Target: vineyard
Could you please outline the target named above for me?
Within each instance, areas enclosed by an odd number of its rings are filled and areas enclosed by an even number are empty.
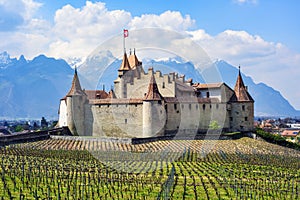
[[[1,163],[0,172],[0,199],[300,199],[300,156],[299,151],[248,138],[242,138],[237,140],[181,140],[159,141],[136,145],[92,140],[79,140],[51,139],[29,143],[15,144],[0,148]]]

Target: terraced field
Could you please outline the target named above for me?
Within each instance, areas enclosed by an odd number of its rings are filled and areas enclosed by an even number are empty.
[[[0,198],[5,199],[300,199],[300,155],[298,151],[248,138],[244,138],[237,140],[196,140],[160,141],[144,144],[135,145],[100,141],[94,139],[78,140],[51,139],[42,141],[12,145],[0,148],[1,163],[0,172]]]

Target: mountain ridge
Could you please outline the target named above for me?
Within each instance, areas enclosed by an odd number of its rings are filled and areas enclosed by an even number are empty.
[[[40,55],[28,61],[23,55],[18,59],[10,57],[8,52],[0,53],[0,91],[3,95],[0,98],[0,117],[5,118],[41,118],[42,116],[53,119],[57,119],[58,115],[59,99],[65,96],[71,85],[74,70],[65,60],[61,59],[50,58],[44,55]],[[121,64],[121,60],[116,59],[109,51],[96,53],[96,55],[88,57],[86,61],[78,67],[79,75],[83,88],[90,89],[101,89],[105,87],[107,91],[112,87],[113,82],[117,77],[117,70]],[[255,83],[251,77],[247,76],[242,73],[243,79],[255,101],[255,116],[274,116],[291,117],[300,116],[300,111],[298,111],[276,90],[264,83]],[[186,79],[193,78],[194,82],[209,82],[210,78],[206,74],[205,70],[202,71],[196,70],[191,62],[178,62],[181,60],[175,59],[158,60],[144,59],[143,64],[146,72],[149,67],[154,67],[155,70],[159,70],[163,73],[168,73],[175,70],[178,74],[185,74]],[[217,72],[221,75],[221,80],[232,88],[234,87],[238,72],[237,68],[222,60],[219,60],[214,63]]]

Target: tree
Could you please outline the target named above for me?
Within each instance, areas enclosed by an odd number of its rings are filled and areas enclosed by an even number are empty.
[[[48,123],[44,117],[42,117],[41,122],[41,126],[43,129],[48,127]]]
[[[211,121],[209,125],[209,129],[214,130],[220,129],[221,127],[216,120],[212,120],[214,121]]]
[[[22,126],[23,125],[17,125],[15,128],[15,132],[20,132],[24,130]]]

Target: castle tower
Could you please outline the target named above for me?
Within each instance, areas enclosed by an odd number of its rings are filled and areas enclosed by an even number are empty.
[[[130,67],[133,69],[137,67],[142,65],[142,62],[138,60],[138,59],[135,53],[135,48],[132,55],[130,50],[130,56],[129,54],[128,60]]]
[[[233,130],[249,131],[253,130],[254,116],[254,101],[250,94],[249,95],[248,90],[243,81],[240,69],[240,66],[239,69],[238,75],[234,89],[235,96],[235,100],[232,104],[231,119],[231,126]]]
[[[244,84],[241,74],[240,70],[240,66],[239,69],[239,71],[236,83],[234,89],[236,96],[238,101],[242,102],[243,101],[247,102],[252,101],[253,103],[253,99],[250,95],[247,90],[247,88]]]
[[[166,120],[166,112],[164,108],[162,95],[159,92],[158,87],[156,83],[155,78],[153,74],[153,71],[148,71],[152,73],[148,87],[148,90],[143,100],[143,137],[151,137],[161,135],[163,134]]]
[[[119,83],[118,87],[119,91],[119,98],[126,98],[127,96],[127,90],[126,85],[128,80],[127,79],[125,75],[127,72],[131,70],[130,64],[129,64],[126,52],[125,52],[123,56],[123,59],[120,67],[118,71],[119,79]]]
[[[87,102],[87,97],[83,90],[82,89],[79,80],[77,72],[77,70],[75,67],[75,72],[73,77],[72,84],[70,91],[68,92],[66,96],[67,114],[67,125],[69,129],[73,135],[84,135],[85,129],[84,125],[85,105]]]
[[[138,60],[138,59],[135,53],[135,48],[132,55],[130,49],[130,54],[128,58],[128,61],[130,66],[133,71],[134,75],[134,77],[137,77],[139,79],[141,77],[141,73],[144,72],[142,66],[142,62]]]

